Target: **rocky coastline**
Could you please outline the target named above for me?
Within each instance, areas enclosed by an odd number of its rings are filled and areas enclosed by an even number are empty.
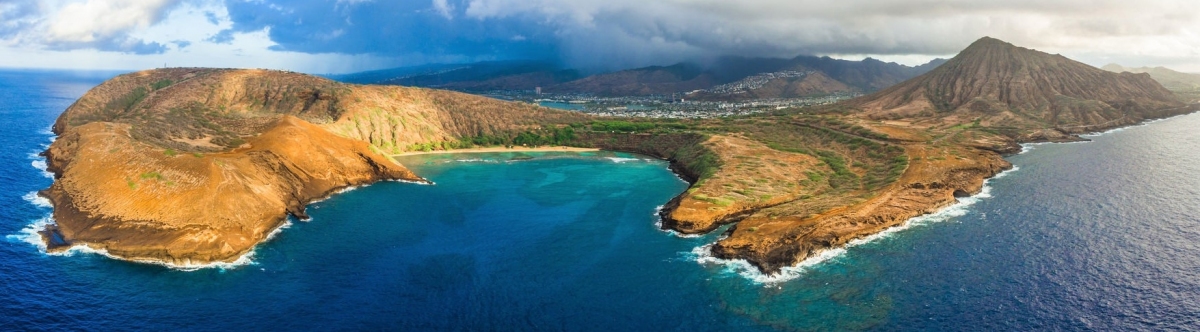
[[[825,251],[890,229],[914,218],[938,211],[982,190],[985,181],[1013,167],[1003,156],[1021,152],[1021,143],[1082,141],[1078,135],[1196,111],[1144,75],[1109,73],[1064,59],[984,37],[940,68],[891,88],[841,104],[748,117],[689,121],[615,120],[444,91],[401,87],[348,85],[302,74],[276,71],[187,68],[162,69],[122,75],[92,89],[61,115],[53,128],[59,138],[43,153],[55,183],[39,194],[53,202],[55,223],[41,232],[48,251],[60,251],[81,245],[114,258],[182,267],[239,261],[286,224],[288,215],[306,220],[305,206],[345,188],[387,180],[426,181],[389,157],[409,150],[448,150],[478,146],[567,146],[639,153],[670,161],[671,169],[692,186],[663,206],[661,227],[683,234],[704,234],[733,223],[723,238],[710,247],[713,257],[745,260],[765,274],[773,274]],[[1051,87],[987,85],[988,89],[951,89],[975,81],[1034,81],[1089,88],[1077,95],[1062,95]],[[1028,63],[1048,69],[1043,73],[1013,72]],[[1001,95],[1005,91],[1018,91],[1029,100]],[[1017,74],[1037,76],[1038,80],[1011,78]],[[954,90],[962,95],[930,93]]]

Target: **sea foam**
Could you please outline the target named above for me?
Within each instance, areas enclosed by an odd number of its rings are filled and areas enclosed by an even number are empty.
[[[52,209],[53,207],[52,202],[48,199],[37,194],[37,192],[30,192],[22,196],[23,199],[33,205],[41,208]]]
[[[50,179],[54,179],[54,174],[48,171],[47,163],[43,160],[36,160],[31,162],[31,165],[35,168],[39,170],[42,176]]]
[[[685,255],[693,258],[697,263],[704,265],[719,265],[724,266],[723,272],[739,275],[756,283],[769,286],[774,284],[786,282],[801,277],[810,268],[825,262],[837,259],[843,256],[849,248],[873,242],[919,225],[923,225],[946,221],[953,218],[964,216],[970,212],[969,208],[984,199],[992,197],[989,183],[993,180],[1001,178],[1019,170],[1019,166],[1000,173],[985,181],[980,193],[973,196],[959,199],[957,203],[931,214],[911,218],[903,223],[875,234],[853,240],[841,247],[823,250],[795,265],[782,268],[780,272],[773,274],[764,274],[746,260],[740,259],[723,259],[712,256],[711,251],[712,243],[695,248]]]
[[[634,162],[642,160],[643,159],[635,158],[634,158],[612,157],[606,157],[604,158],[614,162],[615,163],[619,163]]]
[[[104,256],[111,259],[143,264],[157,265],[180,271],[191,272],[206,269],[213,269],[228,270],[257,264],[253,259],[256,253],[257,246],[231,262],[193,263],[178,264],[169,262],[150,260],[129,259],[113,255],[106,250],[93,248],[83,244],[74,245],[67,249],[61,251],[49,252],[39,232],[54,223],[52,217],[48,216],[34,222],[23,229],[18,234],[6,236],[8,239],[28,243],[36,247],[42,253],[51,256],[71,257],[77,254],[90,254]],[[291,221],[285,221],[285,223],[270,232],[260,244],[269,241],[286,229],[292,226]]]
[[[56,223],[50,213],[34,221],[16,233],[4,237],[11,242],[23,242],[35,247],[40,252],[49,256],[71,257],[77,254],[91,254],[104,256],[112,259],[145,264],[157,265],[180,271],[193,271],[212,268],[226,270],[256,264],[253,260],[256,248],[252,249],[231,262],[219,262],[200,264],[187,263],[181,264],[148,260],[127,259],[110,254],[107,250],[93,248],[83,244],[78,244],[61,251],[49,252],[40,232]],[[32,192],[22,196],[26,201],[40,208],[52,208],[51,201]],[[283,224],[271,231],[260,244],[272,240],[285,229],[290,228],[293,224],[290,220],[286,220]]]

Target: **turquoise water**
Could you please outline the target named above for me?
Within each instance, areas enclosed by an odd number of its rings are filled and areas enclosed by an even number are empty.
[[[581,104],[576,104],[557,102],[543,101],[538,103],[540,106],[558,109],[562,110],[575,111],[580,111],[586,109],[585,105]]]
[[[52,183],[37,167],[42,160],[37,155],[53,137],[46,129],[75,98],[113,73],[0,72],[0,116],[6,129],[0,132],[0,148],[7,149],[0,172],[0,296],[0,330],[635,330],[639,331],[824,330],[1200,330],[1200,176],[1200,115],[1189,115],[1093,137],[1094,143],[1033,145],[1029,152],[1009,158],[1020,169],[988,183],[988,193],[904,229],[850,248],[769,284],[731,264],[712,262],[696,252],[720,235],[684,239],[657,229],[656,208],[687,187],[659,161],[635,155],[611,153],[512,153],[411,156],[400,160],[436,185],[385,182],[357,189],[309,206],[312,222],[296,222],[256,250],[253,265],[189,272],[113,260],[95,255],[48,256],[27,241],[27,231],[50,212],[29,194]]]

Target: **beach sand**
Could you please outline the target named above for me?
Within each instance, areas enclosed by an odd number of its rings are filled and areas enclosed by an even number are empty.
[[[557,146],[555,147],[528,147],[516,146],[511,148],[503,147],[470,148],[468,149],[438,150],[425,152],[423,151],[415,151],[389,155],[393,157],[414,155],[435,154],[462,153],[477,153],[500,152],[585,152],[600,151],[600,149],[592,148],[584,148]]]

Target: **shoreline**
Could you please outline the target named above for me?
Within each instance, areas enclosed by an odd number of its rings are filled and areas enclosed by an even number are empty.
[[[585,148],[561,146],[530,147],[516,146],[511,148],[500,146],[495,147],[471,148],[463,149],[424,151],[418,151],[406,152],[398,154],[387,154],[388,157],[397,157],[419,155],[445,154],[468,153],[486,153],[509,152],[592,152],[603,151],[598,148]]]
[[[983,185],[979,193],[957,199],[954,203],[939,208],[935,211],[912,217],[899,224],[884,229],[876,233],[856,238],[841,246],[829,246],[794,264],[782,267],[779,271],[768,273],[744,258],[720,258],[713,255],[711,248],[728,235],[724,234],[716,241],[699,246],[691,252],[694,261],[702,265],[709,264],[724,266],[727,270],[760,285],[770,286],[796,279],[802,276],[806,269],[826,262],[841,256],[850,248],[877,240],[892,234],[910,229],[917,225],[944,221],[950,218],[961,216],[971,212],[966,209],[984,199],[992,197],[989,183],[996,179],[1002,178],[1021,169],[1016,164],[1013,167],[983,179]],[[1071,144],[1092,142],[1086,137],[1097,137],[1176,118],[1200,113],[1200,107],[1191,104],[1192,109],[1187,112],[1163,117],[1148,118],[1132,124],[1114,126],[1092,132],[1070,135],[1081,140],[1064,142],[1016,142],[1023,148],[1013,155],[1020,155],[1031,151],[1031,146],[1046,144]],[[1010,155],[1002,155],[1006,160]],[[698,234],[702,236],[711,233]]]
[[[884,229],[879,232],[857,238],[844,245],[827,247],[816,254],[795,264],[786,266],[773,273],[766,273],[756,266],[751,265],[747,259],[722,259],[711,256],[711,248],[716,242],[695,248],[709,255],[700,255],[699,259],[700,263],[712,263],[729,266],[738,265],[735,269],[742,276],[756,283],[769,285],[797,278],[802,275],[804,269],[820,264],[840,255],[847,249],[912,227],[915,221],[941,215],[964,203],[962,198],[932,212],[912,217],[899,224]],[[236,257],[234,261],[220,261],[199,263],[179,264],[162,260],[122,257],[110,254],[107,250],[94,248],[85,243],[71,245],[59,250],[49,250],[47,241],[43,237],[41,242],[48,247],[43,252],[49,255],[69,256],[76,252],[96,254],[117,260],[142,264],[159,265],[170,269],[187,272],[212,268],[231,269],[254,264],[253,256],[257,248],[291,226],[291,222],[284,216],[283,220],[262,240],[253,245],[249,250]],[[398,154],[387,154],[390,158],[415,155],[465,153],[532,152],[595,152],[604,150],[597,148],[584,148],[560,146],[534,147],[501,147],[493,147],[430,151],[409,152]],[[1073,134],[1074,137],[1096,137],[1132,127],[1142,126],[1168,119],[1194,114],[1200,109],[1192,109],[1187,112],[1158,118],[1150,118],[1131,124],[1115,126],[1089,133]],[[322,197],[304,203],[305,208],[309,205],[356,188],[390,180],[377,180],[371,182],[334,189]],[[1017,170],[1015,168],[1002,171],[984,179],[983,187],[980,192],[965,198],[978,200],[981,193],[988,196],[987,187],[988,182]],[[1024,147],[1029,144],[1070,143],[1087,142],[1084,140],[1075,142],[1029,142],[1017,143]],[[672,167],[668,167],[674,175],[683,179],[682,174]],[[695,237],[702,237],[713,233],[708,232],[703,234],[691,234]],[[1018,154],[1029,152],[1028,148],[1023,148]],[[57,210],[51,201],[51,211]],[[675,235],[684,238],[691,237],[680,234]],[[674,230],[659,228],[670,233]],[[694,249],[693,254],[701,254]],[[674,161],[668,164],[674,166]]]

